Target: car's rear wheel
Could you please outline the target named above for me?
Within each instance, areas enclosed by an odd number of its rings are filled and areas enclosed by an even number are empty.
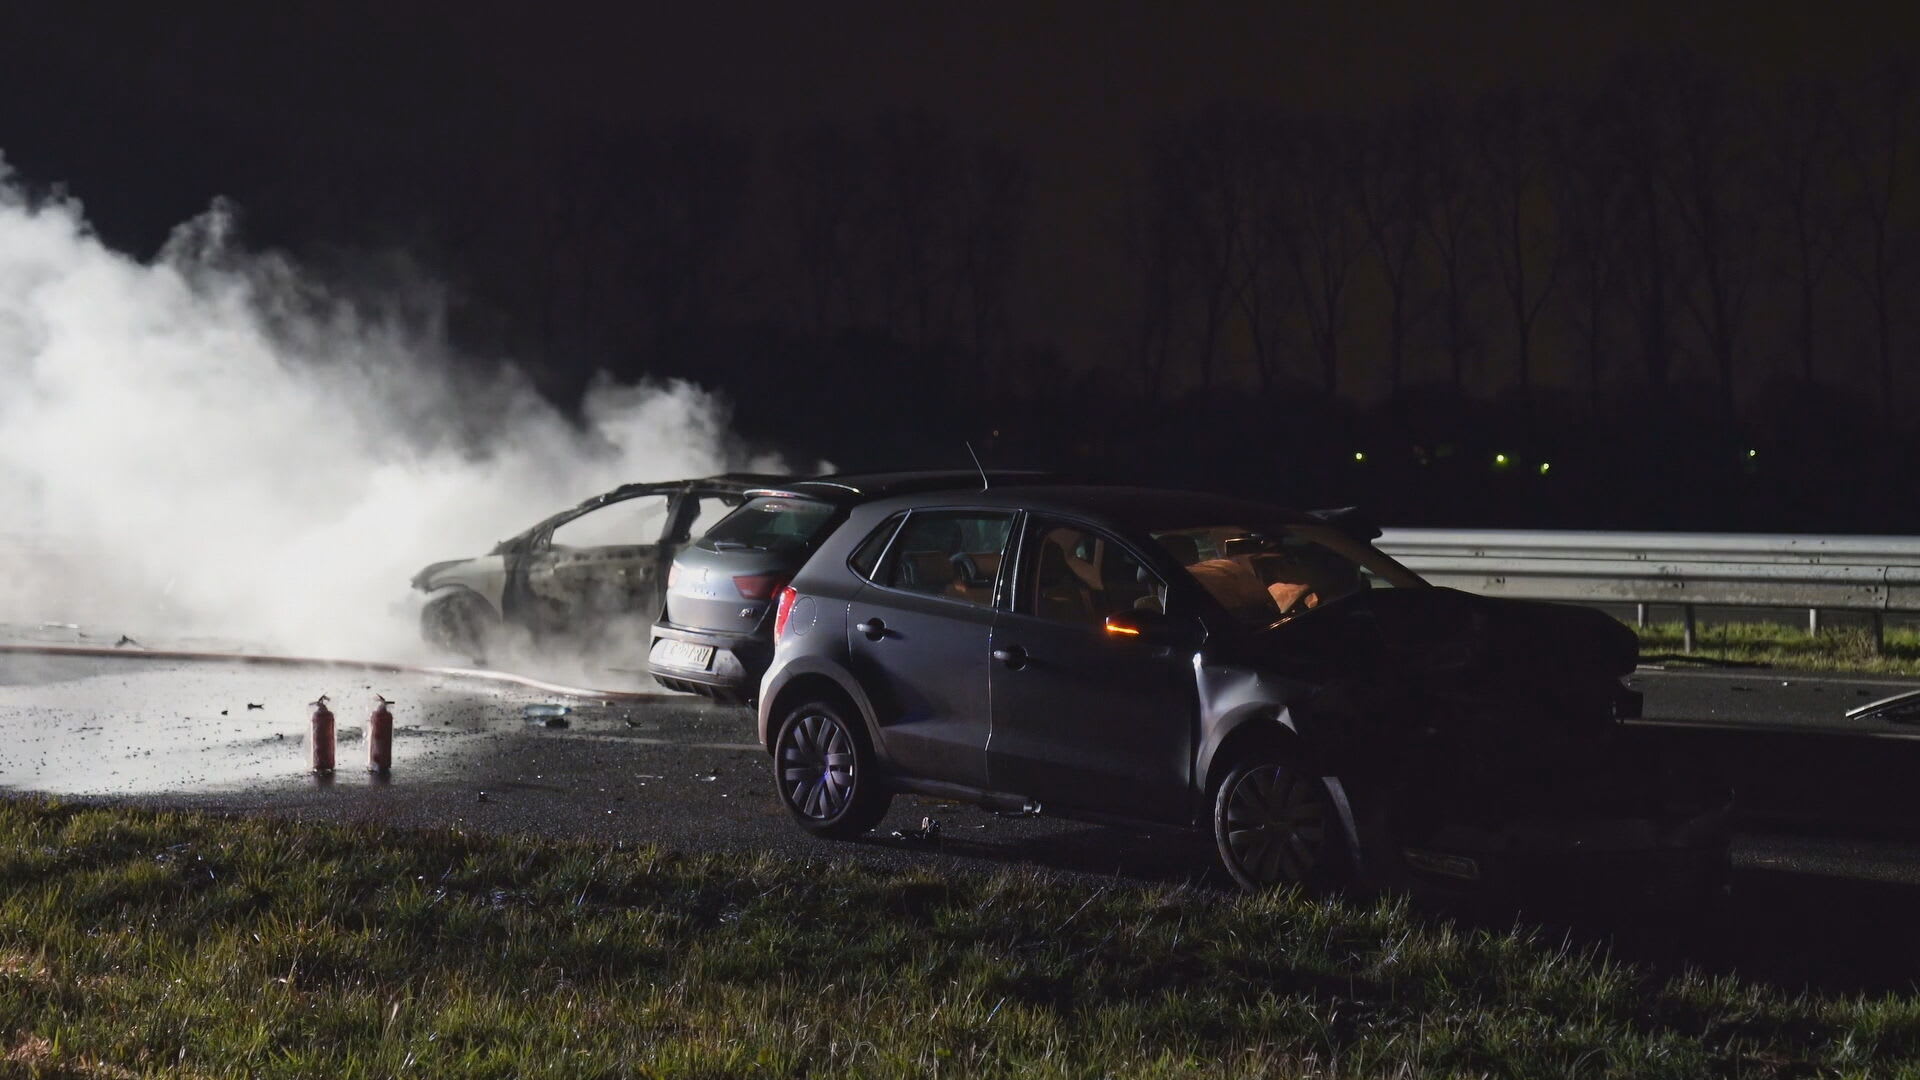
[[[1312,769],[1304,768],[1298,759],[1277,750],[1255,751],[1236,763],[1217,790],[1212,821],[1221,864],[1235,881],[1248,891],[1289,886],[1315,890],[1333,887],[1344,882],[1350,863],[1339,816],[1325,781]]]
[[[800,826],[817,835],[832,838],[852,837],[868,831],[883,818],[893,796],[881,786],[873,768],[874,756],[861,726],[840,704],[814,700],[791,710],[777,732],[773,750],[775,779],[782,803]]]

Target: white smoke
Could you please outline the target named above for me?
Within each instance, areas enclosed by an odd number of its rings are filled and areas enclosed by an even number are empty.
[[[329,296],[283,259],[235,250],[224,205],[181,227],[159,257],[146,264],[105,247],[72,199],[30,197],[0,159],[0,508],[0,623],[78,622],[169,636],[227,639],[282,651],[366,658],[416,658],[424,653],[407,602],[407,580],[426,562],[475,554],[568,504],[626,482],[779,468],[775,460],[754,460],[728,432],[726,409],[710,394],[689,384],[594,382],[577,424],[540,397],[521,373],[505,365],[483,374],[452,356],[434,319],[377,315]]]

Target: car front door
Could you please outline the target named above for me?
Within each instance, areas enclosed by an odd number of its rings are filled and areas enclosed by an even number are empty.
[[[849,652],[854,674],[868,690],[878,714],[882,755],[904,775],[978,787],[986,783],[986,745],[991,723],[988,689],[988,666],[997,584],[1013,530],[1014,513],[1000,510],[931,509],[913,511],[901,526],[869,581],[856,592],[849,607]]]
[[[1105,616],[1124,612],[1165,610],[1166,590],[1158,575],[1115,538],[1082,524],[1034,517],[1024,526],[1011,602],[992,629],[991,691],[993,718],[987,763],[991,788],[1031,797],[1044,805],[1156,820],[1179,821],[1187,816],[1197,702],[1191,652],[1145,644],[1106,632]]]

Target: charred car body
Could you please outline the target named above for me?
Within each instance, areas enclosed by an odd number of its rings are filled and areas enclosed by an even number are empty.
[[[894,792],[914,792],[1079,818],[1193,827],[1211,834],[1222,865],[1242,886],[1439,883],[1473,890],[1548,879],[1699,896],[1718,889],[1726,871],[1725,793],[1710,787],[1673,789],[1623,734],[1620,719],[1637,714],[1638,696],[1623,685],[1637,652],[1633,633],[1599,611],[1488,598],[1430,586],[1368,543],[1379,532],[1349,513],[1299,513],[1253,502],[1154,490],[1064,487],[916,496],[858,506],[779,599],[775,657],[761,688],[759,722],[782,802],[801,827],[826,836],[854,835],[878,822]]]
[[[479,557],[437,562],[418,572],[410,585],[426,595],[421,612],[422,635],[430,644],[464,656],[483,658],[504,632],[522,633],[536,640],[558,637],[586,638],[615,632],[626,625],[642,632],[657,611],[668,566],[682,546],[744,502],[746,491],[780,481],[780,476],[732,474],[712,478],[624,485],[546,518]]]
[[[746,492],[748,501],[676,554],[669,572],[663,612],[653,627],[648,666],[656,682],[670,689],[700,694],[724,702],[750,701],[772,656],[773,601],[827,536],[862,502],[909,493],[974,488],[986,481],[1003,486],[1044,481],[1048,474],[1028,470],[964,471],[926,470],[852,475],[830,474]]]

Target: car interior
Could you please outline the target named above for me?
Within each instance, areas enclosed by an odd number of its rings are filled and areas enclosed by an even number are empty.
[[[1070,527],[1054,527],[1038,535],[1030,613],[1054,621],[1102,625],[1108,616],[1136,610],[1164,611],[1165,588],[1151,572],[1121,548],[1097,534]]]
[[[1010,519],[936,514],[915,515],[906,523],[897,542],[898,549],[885,584],[909,591],[951,597],[988,607],[993,603],[993,588],[999,569]]]
[[[1290,535],[1275,537],[1232,528],[1174,531],[1155,538],[1224,607],[1237,617],[1260,624],[1290,617],[1368,586],[1358,565],[1308,538]]]

